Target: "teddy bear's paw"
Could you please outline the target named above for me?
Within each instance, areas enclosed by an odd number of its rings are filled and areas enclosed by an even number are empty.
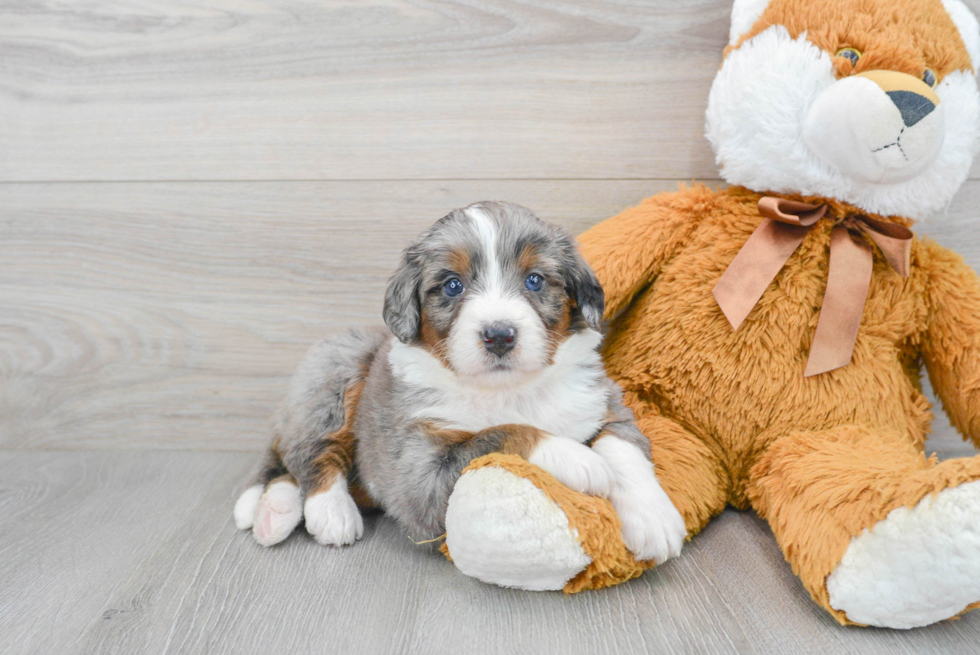
[[[235,504],[233,514],[235,523],[237,528],[242,530],[251,529],[253,525],[257,508],[264,490],[264,485],[258,484],[252,486],[247,489],[240,495]]]
[[[455,566],[463,573],[487,583],[528,590],[558,590],[593,561],[580,545],[578,531],[570,527],[568,517],[555,501],[530,481],[501,468],[489,466],[464,473],[457,482],[448,503],[446,518],[446,545]]]
[[[969,606],[980,601],[980,481],[974,481],[924,497],[914,508],[898,507],[871,528],[853,538],[840,562],[827,579],[830,606],[846,613],[850,621],[874,626],[905,629],[923,626],[957,615]]]
[[[655,475],[653,466],[636,446],[616,437],[610,436],[597,440],[593,447],[611,466],[615,477],[609,498],[622,523],[621,533],[624,543],[637,560],[643,561],[652,560],[661,563],[680,554],[687,532],[684,520],[660,485]]]
[[[349,492],[346,479],[339,479],[325,492],[318,493],[307,498],[303,511],[305,518],[307,531],[321,544],[339,546],[352,544],[363,535],[363,520],[355,502]]]
[[[610,491],[613,479],[612,469],[606,461],[589,447],[574,440],[549,435],[541,439],[527,461],[537,466],[549,473],[564,485],[578,492],[596,496],[607,497]]]
[[[301,495],[299,488],[293,482],[281,481],[272,483],[261,496],[258,503],[252,528],[254,538],[261,546],[272,546],[284,540],[295,528],[303,517]]]

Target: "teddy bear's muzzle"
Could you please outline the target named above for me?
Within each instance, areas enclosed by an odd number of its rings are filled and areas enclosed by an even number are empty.
[[[819,158],[845,175],[863,182],[885,184],[906,181],[919,175],[935,161],[943,144],[945,133],[944,113],[939,97],[931,87],[913,76],[903,73],[879,70],[865,72],[838,80],[825,89],[812,103],[804,120],[803,140]]]

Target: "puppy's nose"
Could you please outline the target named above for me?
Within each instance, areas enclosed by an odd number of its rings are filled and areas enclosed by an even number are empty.
[[[484,329],[481,334],[486,350],[495,355],[502,356],[514,348],[517,340],[517,331],[513,326],[502,324],[492,324]]]
[[[936,104],[927,98],[914,92],[908,91],[897,90],[887,92],[888,96],[899,110],[906,127],[911,127],[917,123],[929,114],[936,108]]]

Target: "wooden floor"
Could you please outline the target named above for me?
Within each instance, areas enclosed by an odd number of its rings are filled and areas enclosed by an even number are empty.
[[[816,653],[980,653],[980,613],[911,633],[840,627],[811,602],[783,560],[766,525],[750,513],[725,512],[679,558],[623,586],[574,596],[518,592],[482,585],[411,544],[385,517],[371,517],[363,540],[350,549],[326,549],[301,533],[275,549],[263,550],[231,524],[231,505],[268,434],[269,416],[307,345],[347,326],[378,323],[384,282],[406,240],[451,208],[482,199],[514,200],[577,232],[679,181],[720,182],[702,131],[705,100],[727,36],[730,5],[724,0],[324,0],[120,0],[113,3],[0,0],[0,653],[305,653],[309,652]],[[975,170],[945,214],[915,229],[961,251],[978,268],[980,247],[973,226],[980,201],[980,167]],[[929,448],[944,457],[975,455],[940,414]]]

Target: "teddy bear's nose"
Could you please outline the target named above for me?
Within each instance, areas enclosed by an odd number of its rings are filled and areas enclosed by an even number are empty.
[[[886,94],[900,111],[903,122],[906,127],[912,127],[930,113],[936,108],[936,104],[932,101],[924,96],[912,91],[902,90],[886,91]]]

